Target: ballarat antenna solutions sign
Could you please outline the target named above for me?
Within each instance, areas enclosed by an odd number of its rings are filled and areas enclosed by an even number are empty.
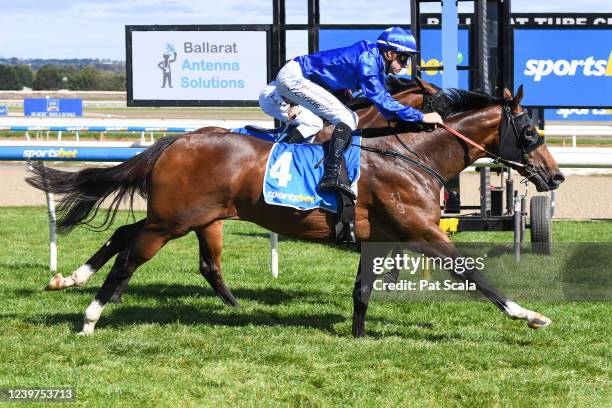
[[[268,72],[267,31],[262,29],[245,30],[243,26],[235,31],[227,27],[222,30],[215,26],[126,26],[126,35],[128,92],[128,106],[178,106],[256,105],[261,89],[267,84]]]

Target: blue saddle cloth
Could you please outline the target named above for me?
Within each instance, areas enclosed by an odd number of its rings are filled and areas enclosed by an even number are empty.
[[[319,208],[336,213],[338,205],[337,194],[333,192],[323,192],[318,190],[317,185],[323,175],[324,169],[322,162],[324,151],[322,145],[310,144],[295,144],[275,143],[269,154],[263,185],[263,193],[265,202],[269,204],[290,207],[301,210],[308,210]],[[360,176],[360,153],[361,137],[353,135],[352,144],[345,152],[345,158],[349,178],[353,190],[357,195],[357,182]]]
[[[284,127],[282,126],[278,128],[272,129],[266,129],[249,126],[248,127],[236,128],[230,129],[230,132],[252,136],[260,139],[272,142],[278,141],[281,137],[285,136],[284,132]]]

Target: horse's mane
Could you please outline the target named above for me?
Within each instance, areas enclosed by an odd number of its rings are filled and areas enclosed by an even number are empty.
[[[448,88],[443,90],[449,110],[447,114],[449,116],[475,109],[481,109],[488,106],[495,105],[504,105],[508,103],[508,100],[502,98],[494,97],[486,93],[479,91],[471,91],[454,88]]]
[[[392,75],[388,75],[385,79],[384,85],[388,92],[392,95],[411,89],[420,88],[416,80]],[[355,111],[366,108],[374,104],[368,99],[364,97],[358,97],[352,99],[345,104],[352,110]],[[435,89],[440,90],[437,86],[431,84],[429,85]]]

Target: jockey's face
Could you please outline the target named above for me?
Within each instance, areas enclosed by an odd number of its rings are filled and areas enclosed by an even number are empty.
[[[386,74],[399,74],[405,66],[402,66],[402,63],[398,59],[398,53],[395,51],[387,50],[382,53],[385,62]]]

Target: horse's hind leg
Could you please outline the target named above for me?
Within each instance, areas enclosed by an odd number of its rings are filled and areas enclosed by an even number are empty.
[[[82,286],[110,259],[125,248],[134,238],[144,225],[146,221],[146,218],[135,223],[119,227],[110,238],[95,254],[68,277],[64,277],[59,273],[52,277],[45,290],[50,291],[62,290],[74,286]]]
[[[196,233],[198,238],[200,255],[199,264],[200,272],[208,282],[216,293],[223,301],[227,305],[235,306],[239,305],[236,299],[222,279],[221,268],[222,236],[223,225],[223,221],[217,221],[204,228]]]
[[[104,308],[112,296],[120,285],[131,277],[135,270],[141,265],[153,257],[165,244],[169,238],[165,232],[144,228],[133,243],[118,254],[112,269],[90,305],[86,310],[83,329],[79,334],[86,335],[93,333],[95,325],[99,319]]]

